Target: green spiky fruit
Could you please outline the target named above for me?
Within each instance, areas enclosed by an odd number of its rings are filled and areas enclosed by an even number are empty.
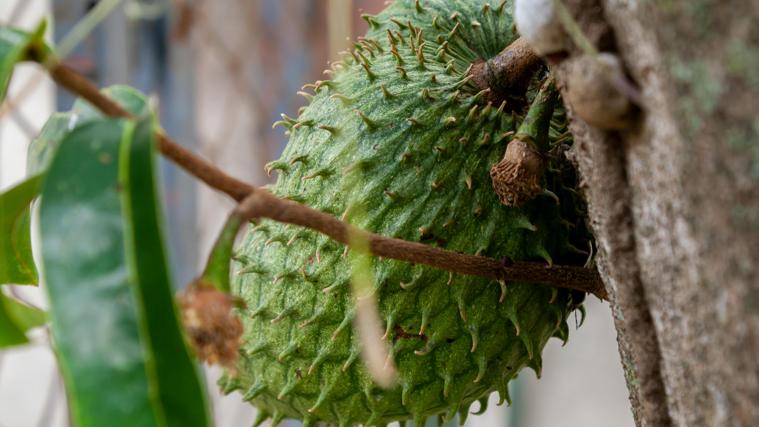
[[[507,144],[517,130],[535,93],[535,85],[520,108],[491,104],[467,79],[467,68],[477,60],[491,58],[514,40],[509,1],[492,7],[485,0],[397,0],[377,16],[366,16],[371,30],[334,69],[333,79],[312,85],[315,95],[297,119],[282,120],[292,136],[281,159],[267,166],[280,174],[272,192],[352,222],[357,226],[382,235],[423,242],[459,252],[520,260],[573,261],[571,239],[585,233],[575,193],[565,190],[567,172],[552,155],[544,184],[562,200],[541,196],[518,208],[502,206],[492,187],[488,169],[502,158]],[[226,393],[235,390],[260,409],[260,419],[300,418],[307,424],[326,422],[342,425],[382,425],[395,420],[413,419],[420,426],[428,416],[466,414],[471,404],[495,391],[508,400],[507,384],[526,365],[540,372],[542,348],[551,335],[567,339],[567,314],[577,305],[571,293],[529,283],[503,283],[385,259],[374,259],[375,294],[399,378],[398,386],[384,390],[374,383],[360,359],[359,342],[352,326],[354,310],[350,293],[351,264],[343,246],[314,231],[264,220],[250,229],[238,253],[234,290],[248,305],[239,312],[244,325],[238,368],[220,381]],[[558,140],[564,113],[558,107],[550,140]]]

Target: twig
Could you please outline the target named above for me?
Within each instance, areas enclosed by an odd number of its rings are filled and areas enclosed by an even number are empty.
[[[508,262],[481,256],[462,254],[418,243],[373,234],[356,228],[322,212],[292,201],[276,197],[264,189],[259,189],[228,175],[217,167],[186,149],[164,134],[159,132],[159,149],[164,155],[213,188],[225,193],[234,199],[243,202],[239,208],[245,212],[248,218],[264,217],[277,221],[306,227],[318,231],[343,244],[349,244],[349,234],[363,234],[369,243],[370,252],[376,256],[427,265],[451,272],[500,280],[544,283],[556,287],[578,290],[591,293],[602,299],[607,299],[607,294],[597,270],[576,266],[550,266],[542,263],[526,262]],[[51,75],[57,83],[88,101],[108,116],[131,117],[130,113],[101,93],[94,84],[65,65],[57,64],[50,68]]]
[[[209,186],[225,193],[237,201],[243,200],[246,196],[254,191],[254,187],[227,174],[217,167],[183,147],[161,131],[158,135],[159,147],[161,153],[204,182]],[[56,82],[73,93],[85,99],[108,116],[121,117],[131,117],[131,114],[115,102],[100,92],[97,86],[86,78],[64,64],[55,64],[50,69],[50,74]]]
[[[58,44],[55,56],[51,55],[39,59],[43,66],[49,69],[53,63],[62,60],[78,46],[121,2],[120,0],[110,0],[100,2],[85,15],[62,39]],[[0,118],[10,111],[15,110],[37,87],[43,79],[44,73],[37,73],[33,78],[29,78],[25,84],[18,92],[14,99],[6,99],[0,106]],[[20,15],[24,13],[31,0],[18,0],[14,10],[11,15],[10,24],[13,25]],[[46,25],[43,20],[41,25]]]
[[[353,234],[364,235],[369,244],[370,252],[374,255],[414,263],[423,264],[456,273],[485,277],[497,280],[536,282],[549,284],[553,286],[590,292],[605,300],[607,295],[598,274],[595,270],[577,266],[549,266],[543,263],[525,262],[507,262],[487,257],[459,253],[434,247],[420,243],[382,236],[364,231],[347,224],[332,216],[289,200],[278,198],[264,189],[258,189],[241,203],[239,210],[244,211],[248,218],[264,217],[280,222],[303,226],[316,230],[343,244],[349,244],[349,236]]]

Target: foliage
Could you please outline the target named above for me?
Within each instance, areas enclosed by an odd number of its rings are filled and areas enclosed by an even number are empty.
[[[38,194],[42,178],[39,174],[0,194],[0,235],[2,239],[0,243],[0,283],[31,284],[36,284],[38,280],[37,270],[32,255],[30,224],[30,205],[32,201]]]
[[[37,274],[31,250],[30,225],[30,203],[40,197],[40,228],[44,276],[50,307],[51,330],[66,387],[73,423],[77,426],[209,426],[210,419],[202,382],[184,339],[173,297],[173,288],[166,258],[155,164],[157,126],[145,96],[129,87],[117,86],[103,91],[136,118],[109,119],[84,100],[78,100],[70,112],[55,113],[29,148],[28,180],[0,194],[0,283],[37,284]],[[0,27],[0,80],[4,93],[16,62],[31,59],[44,63],[51,57],[39,57],[49,49],[40,47],[41,30],[32,34]],[[0,347],[27,343],[24,331],[47,322],[44,313],[0,293]]]
[[[28,342],[25,332],[30,329],[43,325],[47,319],[45,313],[40,310],[8,297],[0,292],[0,349],[21,344],[24,344]]]

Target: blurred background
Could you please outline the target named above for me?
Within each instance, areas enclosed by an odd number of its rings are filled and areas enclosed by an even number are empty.
[[[295,94],[303,84],[324,78],[322,71],[338,52],[348,47],[350,39],[366,31],[361,13],[376,13],[384,7],[385,0],[29,0],[0,0],[0,23],[32,28],[43,18],[48,19],[48,38],[59,43],[90,10],[109,12],[65,58],[65,62],[104,86],[121,83],[132,85],[154,97],[159,103],[162,126],[176,139],[238,177],[261,186],[271,180],[263,172],[263,164],[278,157],[287,140],[281,131],[270,128],[282,112],[294,117],[306,100]],[[543,377],[538,381],[533,371],[525,370],[512,385],[513,406],[492,406],[484,415],[468,417],[467,426],[488,427],[584,427],[633,426],[609,306],[589,296],[585,325],[573,331],[566,347],[551,339],[544,353]],[[69,425],[63,388],[45,330],[36,330],[32,345],[0,352],[0,427],[63,427]],[[197,275],[209,246],[232,205],[226,198],[203,187],[172,165],[163,162],[162,169],[171,260],[177,289]],[[24,178],[27,146],[53,111],[70,108],[73,98],[53,85],[35,65],[23,65],[14,76],[6,102],[0,108],[0,189],[8,188]],[[256,413],[236,394],[220,398],[215,385],[219,370],[205,369],[218,427],[250,426]],[[44,292],[37,288],[11,286],[2,288],[35,305],[45,306]],[[284,425],[296,427],[298,422],[286,421]]]

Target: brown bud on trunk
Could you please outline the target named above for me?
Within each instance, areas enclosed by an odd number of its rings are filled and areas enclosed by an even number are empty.
[[[575,115],[593,127],[605,130],[620,130],[629,127],[633,121],[636,110],[633,100],[638,99],[637,103],[642,106],[637,88],[625,76],[623,64],[617,55],[610,53],[603,52],[595,56],[589,55],[582,55],[569,59],[562,66],[566,74],[564,97],[567,102],[572,108]]]
[[[192,348],[199,359],[211,364],[218,364],[230,369],[234,369],[238,354],[239,342],[243,329],[241,322],[232,310],[239,304],[233,297],[201,283],[195,282],[179,295],[178,299],[181,311],[181,318]]]
[[[490,172],[494,189],[502,203],[507,206],[520,206],[543,192],[541,181],[545,167],[545,160],[542,154],[528,143],[519,139],[514,139],[508,145],[503,159],[492,167]]]

